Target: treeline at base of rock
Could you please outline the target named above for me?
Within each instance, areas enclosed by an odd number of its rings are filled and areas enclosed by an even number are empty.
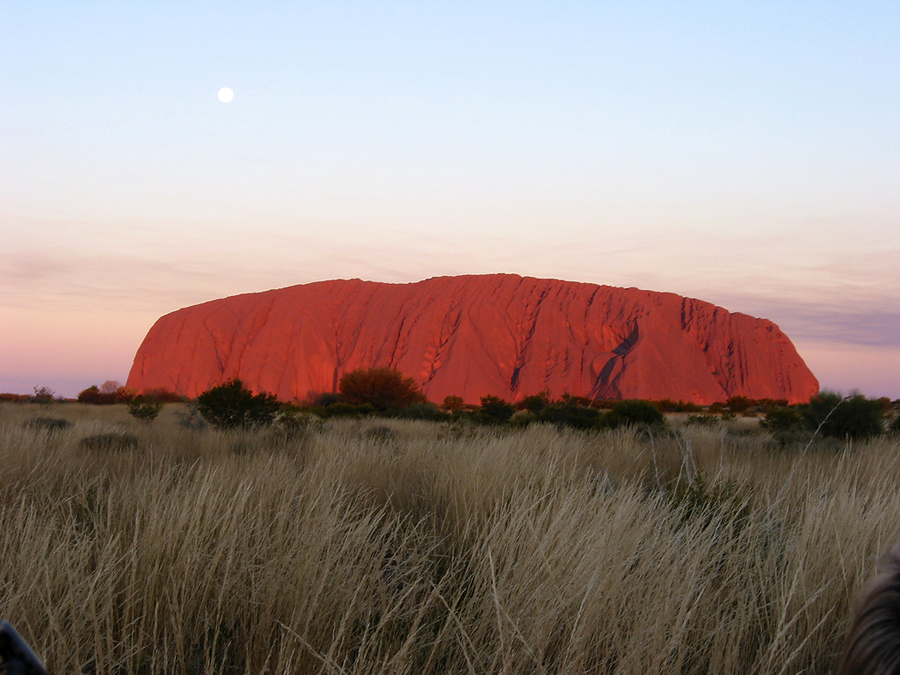
[[[109,381],[101,388],[91,387],[80,394],[77,402],[99,405],[125,402],[132,417],[152,423],[166,402],[184,402],[189,410],[181,413],[187,426],[213,426],[219,428],[250,428],[278,424],[288,427],[302,426],[313,419],[379,417],[464,423],[505,427],[522,427],[538,423],[585,430],[604,430],[632,424],[656,431],[666,429],[667,415],[678,420],[680,425],[714,426],[738,418],[758,418],[760,427],[772,433],[784,445],[803,442],[810,434],[842,439],[865,439],[888,431],[900,433],[900,400],[869,399],[859,394],[843,396],[834,392],[822,391],[804,404],[788,404],[787,400],[759,399],[738,396],[707,406],[681,401],[628,399],[624,400],[594,399],[565,394],[557,399],[542,391],[512,402],[496,396],[483,396],[478,404],[466,404],[460,396],[448,395],[440,404],[427,400],[413,379],[394,369],[377,368],[352,371],[341,377],[337,393],[312,394],[305,399],[285,402],[266,392],[254,393],[238,379],[213,387],[192,400],[161,389],[139,394]],[[5,397],[9,401],[52,402],[44,397]]]

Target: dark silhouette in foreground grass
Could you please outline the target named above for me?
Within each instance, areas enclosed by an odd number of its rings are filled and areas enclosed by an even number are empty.
[[[895,675],[900,672],[900,543],[879,561],[880,574],[863,589],[855,601],[854,616],[846,641],[843,655],[837,675]]]

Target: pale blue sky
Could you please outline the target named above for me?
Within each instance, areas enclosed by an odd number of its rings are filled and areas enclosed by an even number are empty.
[[[900,4],[895,2],[597,3],[330,3],[12,2],[0,7],[0,391],[25,391],[44,383],[67,395],[106,379],[124,380],[138,344],[157,316],[206,299],[329,278],[411,281],[443,274],[505,272],[676,292],[774,320],[788,333],[824,386],[900,398]],[[215,99],[222,85],[235,90],[232,104]]]

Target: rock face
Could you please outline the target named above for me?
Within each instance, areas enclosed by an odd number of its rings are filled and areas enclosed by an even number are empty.
[[[430,401],[441,402],[448,395],[459,395],[469,404],[491,394],[511,401],[547,390],[556,398],[564,393],[595,398],[673,399],[707,405],[736,395],[804,402],[818,391],[818,383],[787,338],[774,323],[673,294],[500,274],[433,278],[412,284],[390,284],[352,280],[327,281],[226,298],[178,310],[159,319],[146,336],[136,355],[126,386],[142,391],[161,387],[191,397],[235,377],[254,390],[272,393],[284,401],[335,390],[344,371],[387,365],[415,378]]]

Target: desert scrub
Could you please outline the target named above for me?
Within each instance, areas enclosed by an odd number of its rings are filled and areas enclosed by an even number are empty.
[[[25,425],[27,428],[50,431],[61,431],[71,427],[71,422],[64,418],[48,417],[36,417],[27,421]]]
[[[686,426],[696,425],[700,426],[715,427],[722,423],[721,417],[717,415],[713,415],[689,414],[683,423]]]
[[[197,410],[207,422],[219,429],[245,429],[265,426],[273,423],[281,408],[276,396],[264,393],[254,394],[244,387],[241,380],[236,379],[210,389],[199,396],[197,402]]]
[[[89,451],[122,451],[135,450],[140,447],[140,439],[134,434],[123,432],[106,432],[83,437],[79,442],[79,448]]]
[[[129,414],[135,419],[149,423],[156,419],[162,409],[163,405],[162,401],[155,400],[151,397],[135,396],[127,404]]]
[[[419,420],[330,419],[295,436],[277,434],[275,428],[225,431],[182,428],[173,413],[147,426],[130,418],[122,405],[93,409],[72,405],[54,412],[75,422],[73,431],[57,435],[22,427],[31,409],[0,408],[0,528],[0,613],[14,623],[54,672],[489,673],[831,673],[843,638],[850,597],[900,530],[898,439],[889,436],[854,444],[853,452],[773,451],[767,432],[737,438],[719,429],[688,427],[675,434],[624,427],[608,432],[559,429],[554,425],[455,428]],[[143,452],[84,451],[78,439],[114,432],[135,436]],[[248,451],[232,452],[239,439]]]

